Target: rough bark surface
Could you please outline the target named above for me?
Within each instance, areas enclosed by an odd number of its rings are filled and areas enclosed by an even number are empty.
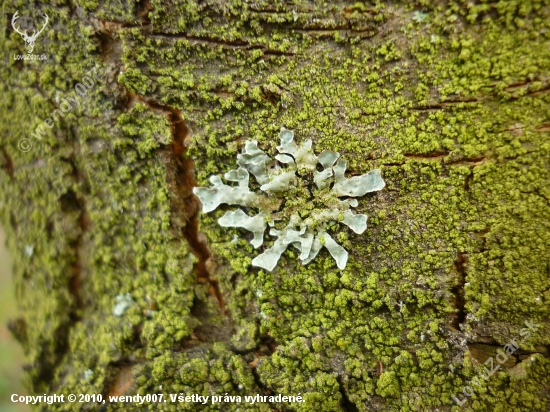
[[[0,43],[6,55],[0,70],[0,219],[9,236],[8,245],[15,258],[15,281],[23,316],[10,326],[25,348],[27,385],[33,393],[93,393],[106,395],[163,393],[240,396],[258,394],[302,395],[305,403],[133,404],[54,404],[42,410],[103,410],[412,411],[549,411],[550,383],[550,3],[546,1],[442,1],[386,2],[155,0],[104,2],[85,0],[38,2],[3,1],[4,28]],[[246,231],[221,229],[216,222],[224,209],[203,216],[191,187],[208,185],[208,177],[235,168],[236,156],[249,138],[273,155],[281,126],[294,130],[298,140],[313,139],[315,153],[335,149],[347,159],[352,176],[380,167],[387,185],[385,190],[362,197],[357,211],[369,215],[369,228],[361,236],[344,229],[336,236],[351,254],[347,269],[340,271],[325,250],[312,264],[302,267],[295,253],[287,251],[272,274],[249,265],[256,253],[248,243]],[[25,54],[24,43],[9,23],[16,10],[38,22],[46,11],[50,24],[37,40],[34,53],[49,55],[46,61],[14,61],[13,54]],[[491,378],[470,383],[497,350],[519,336],[526,320],[539,325]],[[99,78],[83,98],[48,128],[42,124],[94,67]],[[131,295],[131,304],[119,317],[113,312],[118,298]],[[451,397],[462,399],[464,384],[476,391],[460,409]],[[18,150],[18,142],[27,137],[33,142],[30,152]],[[40,126],[46,131],[40,140],[30,135]]]

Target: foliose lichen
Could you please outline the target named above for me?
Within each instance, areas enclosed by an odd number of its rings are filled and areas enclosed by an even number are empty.
[[[276,237],[274,244],[252,260],[252,265],[272,271],[290,244],[300,252],[299,258],[305,266],[314,259],[324,246],[335,260],[339,269],[345,269],[349,253],[327,233],[342,223],[359,235],[367,228],[367,215],[354,213],[351,208],[358,206],[357,197],[370,192],[381,190],[385,185],[378,168],[366,174],[349,178],[344,177],[347,165],[337,152],[325,151],[319,157],[313,153],[311,140],[307,140],[298,146],[294,141],[294,133],[282,127],[279,135],[280,144],[277,148],[278,153],[273,159],[258,147],[257,141],[247,141],[243,150],[237,157],[238,169],[227,172],[224,176],[228,182],[235,182],[235,186],[225,185],[218,175],[210,176],[211,188],[197,187],[194,192],[202,202],[204,213],[212,212],[222,203],[258,210],[252,217],[240,209],[226,212],[218,221],[220,226],[242,228],[253,233],[250,243],[257,249],[263,244],[266,227],[270,226],[269,235]],[[254,175],[260,192],[255,192],[249,187],[250,174]]]

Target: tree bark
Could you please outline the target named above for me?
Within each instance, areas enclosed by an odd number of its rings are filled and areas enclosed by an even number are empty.
[[[546,1],[454,2],[169,1],[109,2],[83,1],[25,3],[6,0],[3,7],[6,25],[0,39],[5,54],[0,99],[0,215],[14,259],[17,296],[23,315],[10,328],[26,350],[26,383],[33,394],[100,394],[106,402],[41,404],[36,410],[82,411],[137,410],[375,411],[497,410],[550,411],[550,370],[550,3]],[[247,139],[274,157],[281,126],[294,131],[297,141],[313,140],[313,152],[336,151],[348,162],[349,177],[381,167],[386,188],[359,198],[358,212],[368,215],[368,228],[361,236],[341,227],[332,235],[350,252],[347,267],[340,271],[325,248],[311,264],[303,266],[294,250],[287,250],[272,273],[250,265],[258,251],[249,246],[249,232],[219,227],[217,220],[227,208],[203,215],[192,189],[232,169]],[[32,19],[20,23],[21,29],[41,26],[45,12],[50,22],[36,40],[34,52],[46,60],[18,60],[16,56],[26,54],[24,41],[10,23],[15,12]],[[107,396],[163,394],[165,402],[123,403]],[[171,400],[169,394],[210,396],[207,404]],[[281,402],[277,395],[302,397],[304,402]],[[491,358],[500,370],[484,379]],[[244,397],[258,394],[269,397],[253,404]],[[266,234],[263,250],[275,240]]]

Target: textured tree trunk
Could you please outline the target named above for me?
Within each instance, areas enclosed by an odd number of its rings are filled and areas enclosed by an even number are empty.
[[[33,394],[101,394],[107,402],[41,404],[36,410],[191,410],[326,411],[550,411],[550,5],[548,1],[463,2],[459,1],[373,2],[247,1],[119,1],[15,2],[3,2],[5,27],[0,38],[4,54],[0,100],[0,215],[14,259],[17,297],[24,315],[10,324],[26,351],[26,383]],[[210,185],[209,177],[233,170],[246,140],[257,140],[260,148],[274,157],[281,126],[294,131],[297,142],[313,139],[313,152],[338,151],[347,162],[350,177],[380,168],[387,187],[359,198],[358,212],[369,215],[367,230],[361,236],[341,226],[332,235],[350,253],[346,269],[340,271],[325,248],[309,266],[302,265],[295,250],[288,249],[271,273],[251,265],[251,260],[275,240],[266,233],[262,249],[254,251],[247,231],[219,227],[217,220],[227,208],[203,214],[191,188]],[[17,10],[20,31],[42,26],[46,12],[50,22],[36,40],[33,52],[46,60],[20,60],[26,44],[10,23]],[[109,401],[108,396],[162,394],[167,402],[128,403]],[[178,394],[210,396],[206,404],[168,398]],[[301,396],[303,403],[267,397],[253,404],[244,397],[255,396]],[[297,199],[297,208],[307,209],[312,199]]]

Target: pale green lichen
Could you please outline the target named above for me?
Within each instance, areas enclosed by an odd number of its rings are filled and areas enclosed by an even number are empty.
[[[227,172],[224,176],[227,181],[237,183],[237,187],[225,185],[219,176],[210,177],[213,188],[195,188],[194,192],[203,203],[203,213],[213,211],[221,204],[236,205],[257,209],[258,213],[251,217],[240,209],[228,212],[218,220],[219,226],[243,228],[253,233],[255,237],[249,242],[256,248],[261,247],[266,226],[271,226],[269,234],[277,237],[272,246],[252,260],[252,265],[272,271],[290,244],[300,251],[299,257],[304,265],[315,259],[322,247],[326,248],[336,261],[338,268],[345,269],[349,253],[331,237],[327,230],[339,222],[345,224],[357,234],[363,233],[367,227],[367,215],[356,214],[349,208],[358,206],[358,201],[350,198],[362,196],[368,193],[381,190],[385,185],[378,168],[366,174],[349,178],[344,177],[347,164],[338,153],[326,151],[318,157],[313,153],[311,139],[300,145],[295,144],[293,131],[282,128],[279,135],[280,145],[276,147],[279,153],[273,159],[258,147],[256,141],[247,141],[242,153],[237,157],[240,168]],[[290,196],[297,195],[289,191],[295,187],[299,188],[308,201],[314,205],[311,210],[288,207],[285,202]],[[254,192],[249,189],[249,172],[255,176],[262,192]],[[323,171],[315,169],[319,163]]]
[[[413,20],[417,23],[421,23],[425,21],[428,16],[429,15],[418,10],[413,13]]]
[[[125,293],[125,294],[116,295],[115,298],[115,304],[113,310],[113,315],[117,316],[118,317],[122,316],[127,309],[131,307],[134,303],[133,299],[129,293]]]

